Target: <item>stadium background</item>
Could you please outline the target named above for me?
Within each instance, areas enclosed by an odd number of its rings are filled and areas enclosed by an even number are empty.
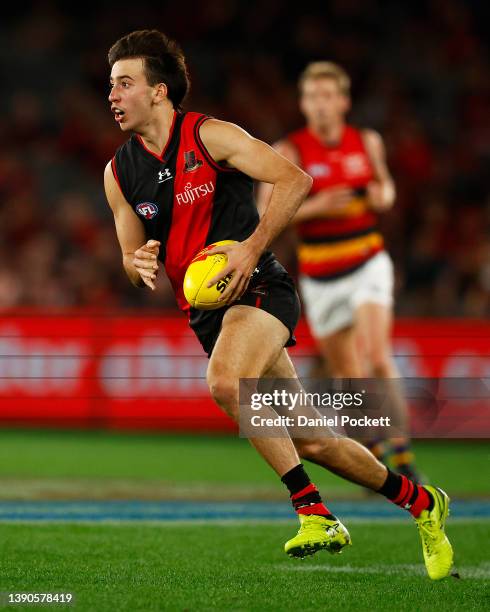
[[[436,0],[411,3],[378,0],[313,2],[302,8],[275,0],[253,1],[213,0],[209,2],[68,5],[62,2],[28,2],[9,8],[0,21],[0,319],[0,530],[6,543],[1,590],[73,585],[87,608],[103,609],[116,599],[110,583],[125,586],[128,609],[152,609],[145,597],[158,569],[164,573],[177,606],[199,606],[199,588],[185,590],[152,556],[152,537],[178,552],[178,539],[194,531],[203,543],[224,535],[187,525],[172,539],[136,526],[139,550],[129,544],[125,557],[119,538],[132,543],[130,533],[90,526],[78,527],[74,521],[166,520],[170,514],[201,520],[259,518],[244,502],[281,500],[287,517],[287,500],[274,475],[233,432],[233,427],[209,400],[202,379],[207,362],[175,309],[169,284],[161,275],[156,292],[134,290],[123,274],[112,220],[102,190],[102,170],[123,139],[109,112],[107,49],[121,35],[136,28],[157,27],[179,40],[187,56],[193,87],[186,106],[237,123],[269,143],[302,124],[296,100],[296,77],[308,61],[329,58],[345,66],[353,80],[353,123],[373,127],[383,134],[398,193],[395,209],[382,217],[382,227],[397,271],[395,349],[404,376],[485,378],[489,373],[490,216],[488,184],[490,158],[488,18],[484,1]],[[481,401],[468,404],[463,429],[453,428],[445,438],[477,437],[481,440],[423,440],[416,444],[421,469],[460,499],[475,503],[475,532],[468,541],[463,521],[457,533],[475,575],[465,588],[436,595],[442,608],[450,598],[469,597],[477,610],[482,575],[487,581],[490,569],[476,553],[478,540],[488,536],[488,523],[481,518],[488,510],[488,406]],[[269,593],[258,572],[266,556],[252,549],[258,570],[248,578],[261,589],[240,587],[243,564],[232,565],[229,589],[210,588],[217,575],[207,577],[208,606],[249,609]],[[330,501],[347,504],[347,516],[358,521],[363,492],[314,468],[314,477]],[[90,579],[59,568],[78,566],[68,552],[75,544],[88,555],[93,537],[110,551],[113,574],[94,561]],[[306,326],[301,325],[295,359],[302,374],[309,372],[314,352]],[[274,247],[280,259],[294,274],[293,237],[288,231]],[[170,574],[204,581],[203,566],[197,563],[194,575],[177,553]],[[312,572],[309,604],[324,605],[320,582],[326,577]],[[127,572],[142,557],[153,560],[141,569],[148,582],[128,582]],[[419,563],[417,544],[404,537],[392,557],[396,568],[405,561],[397,549],[413,546],[413,563]],[[109,506],[116,500],[161,500],[159,507]],[[217,573],[221,562],[206,546],[198,552]],[[247,551],[247,529],[237,526],[232,542]],[[195,503],[243,502],[239,509],[214,505],[199,513]],[[364,584],[364,607],[383,608]],[[34,527],[24,521],[53,521],[55,516],[67,523]],[[289,585],[301,590],[300,576],[288,575]],[[39,552],[34,565],[30,559],[28,541]],[[368,564],[360,552],[349,567]],[[101,576],[98,597],[89,583]],[[87,505],[95,499],[107,502],[103,509]],[[416,432],[423,437],[423,426],[413,416]],[[273,592],[279,610],[283,588]],[[376,588],[389,588],[377,580],[367,573]],[[426,594],[423,578],[417,575],[421,595]]]

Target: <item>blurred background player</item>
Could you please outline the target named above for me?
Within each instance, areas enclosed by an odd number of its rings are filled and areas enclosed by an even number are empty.
[[[395,199],[395,186],[386,164],[384,146],[381,136],[373,130],[358,129],[346,123],[346,115],[350,108],[350,78],[342,67],[331,62],[313,62],[306,67],[299,80],[300,108],[306,120],[306,126],[290,134],[275,145],[277,150],[312,176],[313,184],[310,195],[303,203],[293,219],[299,238],[297,253],[300,273],[299,282],[309,324],[323,362],[323,373],[338,378],[376,377],[383,380],[383,392],[389,395],[391,407],[396,413],[406,435],[388,440],[372,439],[366,444],[379,460],[386,462],[389,456],[398,472],[419,481],[408,434],[408,409],[398,382],[399,374],[391,353],[391,336],[394,278],[392,261],[384,247],[383,238],[377,227],[377,214],[391,209]],[[272,186],[262,184],[259,193],[259,210],[265,210]]]

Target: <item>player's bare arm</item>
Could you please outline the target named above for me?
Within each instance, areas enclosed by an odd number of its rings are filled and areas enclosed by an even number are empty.
[[[376,212],[383,212],[389,209],[393,206],[396,194],[394,182],[387,167],[384,143],[380,134],[373,130],[365,130],[362,133],[363,142],[372,165],[375,179],[369,183],[367,188],[368,202],[370,208]]]
[[[104,184],[107,199],[113,213],[118,240],[121,248],[124,268],[133,285],[140,287],[149,286],[153,291],[155,287],[154,281],[158,272],[158,255],[160,243],[154,240],[146,241],[144,229],[142,224],[121,192],[115,180],[110,161],[104,170]]]
[[[273,186],[269,204],[253,234],[240,244],[216,248],[215,252],[225,252],[228,256],[229,264],[220,274],[210,281],[210,286],[229,273],[233,274],[233,278],[222,297],[223,301],[232,302],[239,298],[247,288],[251,276],[262,253],[272,241],[288,224],[311,187],[311,178],[299,168],[263,142],[250,136],[247,132],[235,125],[217,120],[208,120],[200,129],[200,137],[213,158],[218,162],[223,162],[257,180],[269,183]]]
[[[350,188],[341,186],[323,190],[306,198],[295,213],[292,219],[293,224],[332,215],[344,209],[352,199],[355,196]],[[293,163],[299,165],[300,161],[298,153],[294,145],[286,140],[282,140],[272,145],[274,149]],[[266,183],[262,183],[259,188],[258,199],[258,208],[261,215],[265,212],[272,193],[273,186]]]

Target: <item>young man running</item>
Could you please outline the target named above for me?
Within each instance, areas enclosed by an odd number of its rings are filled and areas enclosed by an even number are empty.
[[[311,179],[292,163],[238,127],[201,114],[181,111],[189,85],[184,56],[178,46],[159,31],[136,31],[118,40],[110,50],[111,84],[109,99],[114,117],[122,130],[133,135],[120,147],[104,172],[106,196],[113,212],[125,270],[133,284],[154,289],[159,266],[164,265],[182,310],[188,315],[190,324],[210,358],[207,379],[213,399],[236,421],[239,410],[238,388],[240,378],[297,377],[285,348],[295,343],[293,333],[299,314],[298,299],[291,279],[266,247],[290,221],[311,187]],[[436,488],[420,486],[389,470],[361,445],[347,438],[298,439],[293,442],[284,428],[283,437],[249,439],[287,487],[301,524],[298,534],[285,544],[286,553],[299,557],[324,549],[337,553],[351,541],[347,530],[325,505],[300,462],[299,456],[309,459],[357,483],[381,493],[401,507],[406,507],[416,519],[422,538],[427,570],[434,580],[450,574],[453,552],[443,530],[448,510],[448,496]],[[211,243],[230,238],[238,243],[214,250],[228,255],[228,265],[219,276],[234,275],[223,295],[223,308],[212,311],[196,311],[185,302],[182,286],[185,271],[196,252]],[[260,221],[253,197],[253,178],[275,185],[267,210]]]

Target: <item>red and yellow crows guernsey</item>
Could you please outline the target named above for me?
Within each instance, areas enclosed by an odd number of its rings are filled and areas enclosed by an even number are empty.
[[[253,195],[253,180],[243,173],[215,162],[210,156],[199,136],[199,127],[211,117],[198,113],[175,113],[167,144],[160,155],[154,153],[147,148],[140,136],[134,135],[118,149],[112,161],[112,171],[124,196],[144,225],[146,238],[161,241],[159,257],[164,266],[175,293],[179,307],[187,313],[192,323],[212,315],[212,311],[199,311],[190,308],[183,294],[183,279],[188,266],[195,255],[207,245],[222,240],[232,240],[243,241],[252,234],[259,222],[259,217]],[[257,264],[266,268],[272,255],[265,252]]]
[[[351,187],[356,195],[341,213],[300,223],[297,227],[299,239],[298,256],[300,273],[321,280],[331,280],[350,273],[358,268],[383,249],[383,238],[377,230],[377,217],[368,207],[366,199],[366,186],[373,178],[373,170],[359,131],[351,126],[345,125],[339,144],[332,147],[321,142],[307,127],[288,135],[288,139],[299,153],[301,167],[314,179],[310,195],[314,195],[323,189],[341,186]]]

